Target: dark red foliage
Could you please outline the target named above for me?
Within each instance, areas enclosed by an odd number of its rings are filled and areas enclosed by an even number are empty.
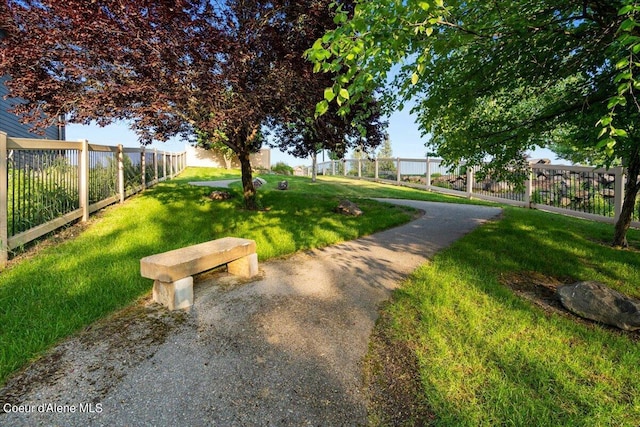
[[[312,85],[311,66],[304,61],[303,53],[328,26],[334,25],[327,0],[284,1],[232,0],[225,1],[197,0],[0,0],[0,76],[11,76],[7,84],[12,96],[24,99],[25,103],[15,106],[15,111],[41,130],[49,125],[47,118],[65,114],[69,122],[108,124],[117,120],[129,120],[143,144],[177,135],[224,135],[224,141],[240,158],[243,170],[247,205],[255,208],[255,191],[252,185],[248,155],[260,146],[260,128],[268,121],[284,122],[304,105],[313,108],[308,99],[321,97],[317,85]]]

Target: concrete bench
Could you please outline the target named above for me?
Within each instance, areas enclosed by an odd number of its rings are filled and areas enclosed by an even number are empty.
[[[153,300],[166,306],[171,310],[187,308],[193,304],[193,275],[206,271],[225,264],[229,273],[240,277],[249,278],[258,274],[258,264],[255,241],[247,239],[231,237],[219,239],[142,258],[140,262],[142,276],[154,280],[153,293]]]

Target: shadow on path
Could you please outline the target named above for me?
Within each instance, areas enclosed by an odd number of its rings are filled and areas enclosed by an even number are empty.
[[[108,336],[95,336],[95,345],[85,345],[92,340],[84,336],[73,338],[61,346],[66,349],[56,361],[56,367],[50,378],[20,395],[5,388],[3,396],[12,396],[12,403],[26,405],[75,405],[76,413],[41,412],[0,414],[0,425],[192,425],[365,425],[367,420],[361,365],[381,302],[387,300],[404,278],[436,252],[501,212],[499,208],[387,199],[391,203],[408,205],[426,212],[423,216],[403,226],[327,248],[299,253],[285,259],[272,260],[261,265],[261,279],[242,284],[221,273],[202,275],[195,287],[195,305],[178,321],[167,322],[167,316],[175,316],[148,304],[142,308],[143,316],[138,315],[118,326],[119,340],[109,340]],[[172,329],[158,340],[148,339],[149,332],[156,324],[170,325]],[[99,329],[101,334],[114,334],[114,329]],[[95,412],[79,411],[90,403]],[[33,365],[21,375],[33,375]],[[85,343],[75,349],[73,340]],[[114,341],[112,348],[103,344]]]

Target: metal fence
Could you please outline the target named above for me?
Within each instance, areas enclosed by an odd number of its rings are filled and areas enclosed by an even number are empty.
[[[616,221],[620,214],[624,197],[625,170],[620,167],[607,169],[591,167],[541,164],[533,164],[523,182],[509,182],[492,178],[491,176],[479,177],[478,168],[462,166],[454,168],[444,165],[443,160],[435,158],[416,159],[388,158],[376,159],[350,159],[318,163],[317,174],[369,179],[465,197],[485,200],[565,214],[598,221],[612,223]],[[637,201],[632,220],[632,227],[640,228],[640,200]],[[311,170],[307,167],[306,174],[311,175]]]
[[[186,167],[185,153],[170,153],[144,149],[90,144],[86,141],[79,142],[7,137],[6,133],[0,132],[0,266],[6,263],[9,251],[25,244],[64,225],[79,219],[86,221],[90,214],[110,204],[118,202],[160,181],[174,176]]]

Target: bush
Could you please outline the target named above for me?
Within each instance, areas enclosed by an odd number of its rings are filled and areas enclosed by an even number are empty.
[[[293,175],[293,168],[285,163],[283,162],[278,162],[271,168],[273,172],[283,175]]]

